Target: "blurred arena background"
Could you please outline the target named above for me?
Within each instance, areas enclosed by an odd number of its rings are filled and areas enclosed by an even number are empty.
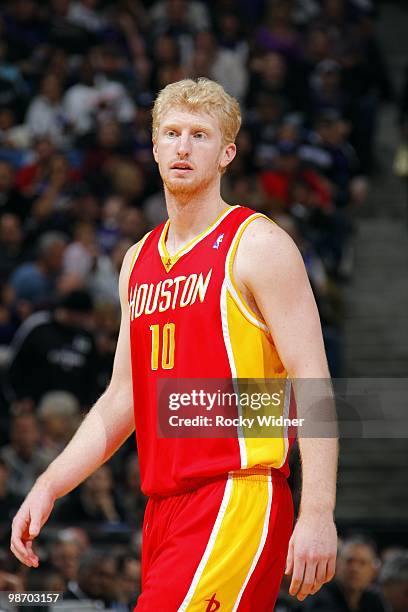
[[[208,76],[218,81],[242,103],[244,122],[237,141],[238,155],[223,180],[223,196],[231,203],[241,203],[266,213],[290,233],[302,252],[320,312],[331,373],[335,377],[405,377],[408,370],[408,6],[404,0],[202,0],[13,0],[0,6],[0,591],[61,590],[73,604],[66,610],[92,609],[84,600],[96,601],[99,609],[132,610],[139,589],[141,526],[145,501],[138,488],[138,466],[133,435],[113,459],[58,504],[36,544],[42,560],[39,570],[23,568],[9,552],[10,521],[37,476],[66,444],[83,415],[108,385],[119,324],[118,273],[125,250],[166,216],[160,181],[151,153],[150,110],[155,94],[168,83],[186,77]],[[337,519],[341,544],[336,581],[302,604],[289,598],[285,584],[275,612],[408,611],[408,444],[406,439],[341,440]],[[300,472],[294,453],[292,484],[296,501]]]

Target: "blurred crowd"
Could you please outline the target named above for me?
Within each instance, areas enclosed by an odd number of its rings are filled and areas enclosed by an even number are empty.
[[[0,555],[0,588],[63,590],[68,597],[97,599],[116,610],[126,610],[135,602],[140,574],[140,529],[145,501],[139,489],[138,465],[132,438],[111,461],[88,479],[78,490],[59,501],[39,544],[42,570],[27,571],[6,553],[11,518],[36,478],[67,443],[81,419],[109,382],[119,325],[118,276],[125,250],[167,217],[160,179],[151,151],[151,107],[156,93],[170,82],[187,77],[207,76],[220,82],[242,105],[243,125],[237,140],[238,154],[222,182],[223,197],[231,204],[245,204],[270,216],[292,236],[301,251],[320,312],[331,374],[339,377],[344,371],[342,352],[342,288],[353,273],[352,241],[355,211],[364,203],[371,175],[377,170],[376,132],[382,104],[392,99],[392,88],[376,32],[376,10],[371,0],[37,0],[12,0],[0,4],[0,539],[4,548]],[[362,593],[378,578],[388,598],[395,582],[407,585],[407,552],[400,551],[382,566],[372,545],[366,542],[342,547],[344,560],[335,583],[326,589],[329,604],[320,602],[318,610],[377,610],[369,599],[366,607],[355,607],[354,579]],[[358,547],[370,561],[348,561],[347,552]],[[297,610],[292,601],[282,601],[276,611]],[[401,117],[406,116],[406,94],[401,104]],[[395,612],[408,609],[393,603]]]
[[[363,535],[354,535],[344,540],[340,540],[337,561],[336,574],[334,579],[313,596],[308,597],[303,603],[299,603],[296,599],[287,594],[287,588],[290,583],[289,577],[285,576],[277,603],[274,612],[403,612],[408,610],[408,550],[401,547],[393,547],[385,548],[379,556],[375,542]]]

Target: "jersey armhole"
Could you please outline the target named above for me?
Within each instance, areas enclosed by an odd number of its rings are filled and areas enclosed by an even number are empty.
[[[150,230],[149,232],[144,235],[139,242],[136,247],[133,254],[129,270],[128,279],[129,283],[130,279],[134,266],[143,246],[151,232]]]
[[[265,215],[261,213],[255,213],[243,221],[239,227],[232,241],[226,258],[225,275],[229,292],[244,316],[253,324],[264,331],[265,333],[269,334],[269,329],[265,323],[251,307],[247,303],[239,288],[233,273],[233,266],[237,249],[241,238],[245,230],[252,221],[258,218],[264,218],[273,223],[275,223]]]

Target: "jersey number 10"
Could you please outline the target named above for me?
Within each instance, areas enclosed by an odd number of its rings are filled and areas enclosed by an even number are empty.
[[[152,370],[157,370],[159,366],[159,361],[160,345],[161,343],[161,367],[164,369],[172,369],[174,366],[175,338],[175,323],[166,323],[160,331],[160,324],[154,324],[149,327],[152,335],[151,356],[151,366]]]

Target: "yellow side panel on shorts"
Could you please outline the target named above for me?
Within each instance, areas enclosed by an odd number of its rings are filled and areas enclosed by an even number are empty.
[[[212,596],[220,605],[220,610],[232,611],[247,578],[250,574],[252,565],[264,538],[264,531],[268,526],[272,495],[271,486],[266,477],[263,481],[249,482],[242,479],[233,478],[228,483],[231,489],[227,505],[223,511],[222,519],[218,529],[212,534],[209,544],[211,551],[190,601],[186,607],[180,608],[192,612],[203,612],[208,607]]]
[[[278,379],[276,387],[284,390],[287,373],[280,359],[275,346],[269,334],[253,323],[248,320],[239,308],[231,294],[227,291],[227,316],[230,342],[235,366],[237,379],[260,379],[256,381],[252,380],[247,391],[244,380],[239,382],[239,392],[251,394],[255,391],[259,393],[271,393],[271,386],[264,383],[262,379]],[[272,428],[258,426],[258,420],[252,428],[243,430],[247,456],[247,468],[259,465],[264,465],[276,468],[280,467],[285,458],[287,446],[284,439],[283,428],[276,426]],[[270,405],[266,407],[261,407],[257,410],[243,407],[242,412],[244,417],[255,417],[266,415],[278,417],[283,414],[284,396],[282,392],[282,400],[279,406]],[[262,437],[267,433],[271,437]]]

